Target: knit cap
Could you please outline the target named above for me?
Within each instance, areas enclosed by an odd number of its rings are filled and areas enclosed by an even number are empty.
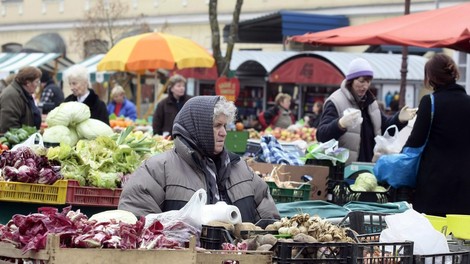
[[[362,58],[357,58],[353,60],[352,60],[349,65],[348,70],[346,77],[347,80],[351,80],[362,76],[369,76],[373,77],[373,70],[371,66],[368,61]]]

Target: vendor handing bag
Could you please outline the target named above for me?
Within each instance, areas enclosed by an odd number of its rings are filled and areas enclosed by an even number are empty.
[[[385,131],[384,135],[379,135],[374,138],[376,145],[375,143],[374,152],[374,156],[372,160],[372,162],[376,162],[378,158],[379,158],[383,155],[388,154],[395,154],[400,153],[401,149],[401,147],[399,143],[398,138],[399,131],[397,125],[393,125],[389,127]],[[390,132],[390,131],[394,131],[392,136]]]
[[[395,188],[408,187],[414,188],[416,185],[417,174],[420,162],[421,154],[427,143],[431,127],[434,114],[434,99],[433,94],[430,94],[431,102],[431,123],[426,140],[423,146],[417,148],[405,147],[401,153],[396,154],[382,155],[377,161],[373,169],[376,177],[379,182],[386,182],[391,186]]]

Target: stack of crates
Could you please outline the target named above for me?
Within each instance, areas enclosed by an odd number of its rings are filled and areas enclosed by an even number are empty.
[[[309,200],[310,198],[311,185],[307,183],[294,182],[290,181],[286,182],[291,184],[294,188],[284,188],[278,187],[276,183],[272,181],[266,181],[269,187],[270,193],[276,203],[282,203],[298,201],[302,201]]]
[[[360,256],[364,255],[359,251],[372,249],[375,244],[376,246],[380,238],[380,234],[387,226],[385,221],[385,217],[390,214],[382,213],[358,211],[353,211],[343,218],[343,219],[338,225],[342,227],[348,227],[357,232],[356,238],[359,242],[357,248],[358,251],[352,253],[358,258],[358,263],[377,263],[370,260],[361,259]],[[401,262],[399,263],[412,263],[416,264],[435,263],[445,263],[470,264],[470,251],[467,249],[459,247],[455,247],[449,246],[450,253],[422,255],[413,255],[412,244],[411,248],[412,262],[407,261],[403,262],[404,258],[400,258]],[[411,253],[408,247],[403,247],[403,253],[407,256]],[[386,263],[397,263],[395,262],[383,262]],[[378,243],[381,244],[391,244],[389,243]]]

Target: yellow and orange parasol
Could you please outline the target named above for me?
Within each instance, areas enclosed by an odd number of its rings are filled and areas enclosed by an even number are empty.
[[[167,70],[190,68],[196,67],[209,68],[213,66],[215,61],[212,55],[204,48],[192,40],[177,36],[161,33],[145,33],[123,39],[110,49],[97,66],[99,71],[121,71],[134,72],[138,74],[137,99],[136,97],[138,114],[140,114],[141,94],[140,75],[148,70],[168,69]]]

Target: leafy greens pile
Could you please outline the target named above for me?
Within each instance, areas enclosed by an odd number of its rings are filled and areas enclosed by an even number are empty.
[[[115,188],[120,187],[121,177],[125,174],[132,173],[140,164],[143,159],[143,155],[138,154],[138,152],[126,144],[119,144],[110,137],[104,136],[99,136],[93,140],[79,140],[74,148],[67,144],[61,143],[59,147],[48,148],[47,157],[51,160],[58,160],[61,164],[61,171],[65,179],[70,179],[77,180],[81,186],[92,186],[106,188]],[[138,150],[143,152],[143,149]]]

